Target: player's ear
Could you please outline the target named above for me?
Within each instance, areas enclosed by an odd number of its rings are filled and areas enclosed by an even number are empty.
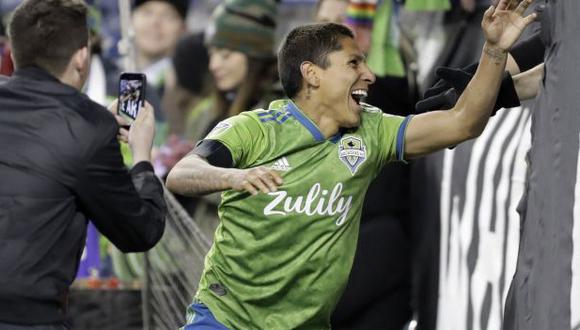
[[[301,63],[300,68],[301,74],[307,85],[315,87],[319,87],[320,84],[319,73],[320,68],[316,65],[314,63],[307,61],[305,61]]]

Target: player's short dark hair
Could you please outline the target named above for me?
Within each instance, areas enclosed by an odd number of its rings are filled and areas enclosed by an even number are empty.
[[[15,9],[10,20],[8,32],[11,40],[12,51],[16,66],[19,68],[31,66],[38,66],[58,76],[64,72],[70,60],[76,51],[88,45],[89,32],[87,24],[87,5],[81,0],[25,0]]]
[[[297,27],[290,32],[282,44],[278,53],[278,66],[280,78],[283,87],[286,94],[289,98],[295,97],[302,87],[302,82],[303,78],[300,69],[300,65],[305,61],[309,61],[323,68],[327,68],[329,64],[326,56],[330,53],[341,49],[341,45],[340,40],[345,37],[354,38],[353,32],[347,27],[343,25],[334,23],[323,23],[321,24],[312,24]]]

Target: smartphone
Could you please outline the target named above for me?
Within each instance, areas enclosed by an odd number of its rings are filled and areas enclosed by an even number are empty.
[[[139,110],[143,105],[145,101],[146,77],[143,73],[121,73],[119,81],[119,91],[118,108],[117,110],[118,114],[126,118],[130,124],[137,116]]]

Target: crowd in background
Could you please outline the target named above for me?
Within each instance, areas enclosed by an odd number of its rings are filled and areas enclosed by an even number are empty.
[[[135,62],[137,70],[146,74],[148,84],[146,97],[156,110],[157,130],[153,160],[156,173],[162,180],[171,168],[223,119],[256,108],[267,108],[270,101],[284,96],[276,74],[276,49],[281,37],[293,25],[308,22],[335,22],[347,24],[356,32],[357,42],[367,55],[369,66],[377,78],[365,101],[391,114],[406,115],[414,113],[414,106],[427,87],[434,83],[433,68],[442,64],[461,67],[476,61],[483,42],[479,26],[483,12],[490,4],[489,0],[325,0],[318,1],[226,0],[227,8],[215,0],[138,0],[133,2],[131,20],[134,32]],[[363,210],[357,254],[348,286],[332,320],[335,329],[401,329],[416,317],[417,295],[413,291],[413,254],[418,243],[417,224],[412,222],[409,215],[413,206],[410,201],[411,169],[406,164],[390,164],[382,172],[368,192]],[[116,44],[120,37],[117,1],[93,0],[91,25],[93,57],[90,77],[84,91],[96,101],[107,106],[118,95],[118,75],[124,70]],[[140,277],[139,262],[120,256],[108,242],[95,240],[101,250],[97,276],[106,277],[114,275],[125,280]],[[206,235],[210,238],[217,224],[217,207],[220,196],[215,194],[194,199],[176,197]],[[0,36],[1,63],[0,73],[10,75],[9,44]],[[4,18],[8,17],[11,5],[17,5],[19,1],[4,1],[0,7]],[[458,50],[456,40],[467,40],[471,45]],[[131,162],[129,152],[124,152],[126,164]],[[95,276],[95,271],[86,270],[85,276]]]

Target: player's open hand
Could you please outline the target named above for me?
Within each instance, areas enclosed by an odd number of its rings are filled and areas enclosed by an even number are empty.
[[[535,12],[525,17],[522,16],[533,0],[499,0],[497,7],[491,6],[485,13],[482,22],[482,28],[484,32],[486,40],[490,45],[505,51],[509,50],[512,45],[516,42],[521,35],[523,31],[536,17]]]
[[[231,189],[239,191],[246,191],[256,196],[260,191],[266,193],[277,191],[277,189],[283,182],[282,178],[278,172],[265,166],[256,167],[247,169],[237,170],[231,175],[229,177],[229,181]]]

